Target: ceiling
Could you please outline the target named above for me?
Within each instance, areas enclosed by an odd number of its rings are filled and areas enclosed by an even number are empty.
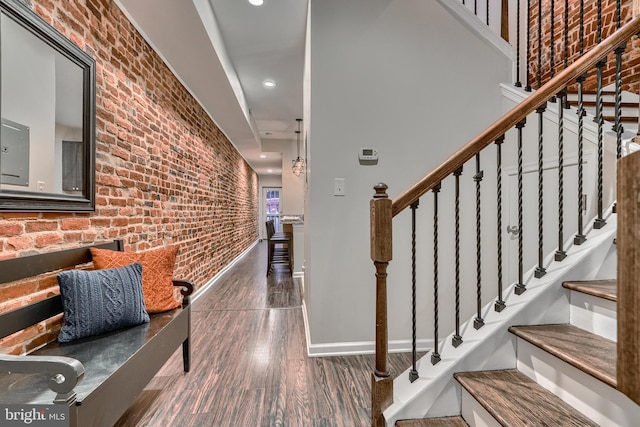
[[[118,5],[191,93],[201,104],[242,155],[259,175],[282,174],[282,157],[280,152],[262,152],[262,142],[268,140],[296,142],[297,118],[302,118],[303,76],[307,5],[306,0],[265,0],[262,6],[253,6],[246,0],[115,0]],[[263,82],[269,79],[277,84],[272,88],[264,87]]]

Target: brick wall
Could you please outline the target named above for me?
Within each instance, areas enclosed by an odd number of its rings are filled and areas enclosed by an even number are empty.
[[[96,209],[94,213],[0,213],[0,259],[115,239],[124,239],[126,251],[139,251],[176,244],[179,248],[175,277],[191,279],[200,287],[258,238],[258,177],[197,102],[180,83],[111,0],[30,0],[29,4],[34,11],[93,57],[97,62],[96,107]],[[59,292],[55,277],[46,277],[35,281],[0,284],[0,311],[6,311],[26,302]],[[54,320],[0,344],[0,352],[23,352],[55,338],[60,321]]]
[[[551,49],[551,0],[531,0],[530,27],[530,46],[529,51],[530,63],[530,70],[529,77],[531,85],[534,89],[539,87],[538,78],[538,69],[542,70],[541,77],[541,83],[548,81],[551,75],[551,66],[553,62],[555,75],[564,69],[565,51],[564,39],[565,35],[565,0],[554,0],[554,53],[552,62]],[[588,51],[597,44],[597,35],[598,21],[597,17],[598,1],[602,1],[602,40],[614,32],[616,28],[616,0],[584,0],[584,52]],[[640,71],[640,40],[635,36],[627,46],[623,58],[623,90],[639,93],[639,82],[632,76],[637,76]],[[580,2],[569,0],[568,63],[570,64],[580,57],[579,41],[580,37]],[[610,54],[604,69],[604,86],[610,85],[615,82],[615,54]],[[631,0],[623,0],[621,10],[621,24],[628,22],[632,18]],[[585,85],[585,90],[596,90],[596,73],[595,68],[589,71]],[[539,55],[539,28],[538,10],[539,4],[542,8],[542,55]],[[541,67],[538,66],[538,56],[542,58]],[[526,5],[522,12],[527,14]],[[521,37],[526,41],[526,34]]]

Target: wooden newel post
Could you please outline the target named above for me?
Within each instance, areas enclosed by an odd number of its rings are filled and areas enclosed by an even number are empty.
[[[370,203],[371,258],[376,269],[376,341],[375,370],[372,376],[372,426],[377,427],[386,425],[382,412],[393,402],[393,381],[389,374],[388,363],[387,297],[387,267],[392,258],[392,201],[387,197],[387,184],[379,183],[374,187],[375,193]]]
[[[619,159],[617,169],[617,250],[618,266],[617,281],[618,291],[617,314],[618,335],[617,346],[617,389],[640,405],[640,313],[638,309],[640,302],[640,289],[637,284],[640,276],[640,151]]]

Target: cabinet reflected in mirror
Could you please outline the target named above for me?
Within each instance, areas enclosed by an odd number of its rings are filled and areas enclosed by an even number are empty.
[[[0,210],[27,211],[38,210],[85,211],[94,209],[95,129],[95,63],[89,56],[16,0],[0,0],[0,115],[2,119],[2,132],[0,136]]]

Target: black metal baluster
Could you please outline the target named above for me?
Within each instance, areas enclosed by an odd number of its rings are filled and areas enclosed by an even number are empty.
[[[577,111],[578,119],[578,191],[578,230],[574,240],[574,245],[580,245],[586,241],[586,237],[583,231],[584,227],[583,222],[583,212],[586,211],[586,207],[583,192],[583,166],[584,140],[583,136],[584,132],[584,117],[586,113],[584,108],[583,93],[583,86],[586,79],[586,75],[582,75],[577,79],[578,85],[578,107]]]
[[[515,87],[523,87],[520,79],[521,75],[520,64],[521,66],[521,32],[520,28],[521,22],[521,13],[520,0],[517,0],[517,9],[516,18],[517,22],[516,35],[516,78]]]
[[[583,87],[587,76],[584,74],[577,79],[578,87],[578,107],[577,111],[578,117],[578,203],[578,230],[574,240],[574,245],[580,245],[586,241],[586,237],[583,231],[583,211],[586,212],[586,204],[583,195],[583,161],[584,143],[583,139],[585,108],[584,110],[583,91]],[[584,0],[580,0],[579,42],[580,57],[584,52]]]
[[[538,55],[537,86],[539,90],[542,85],[542,1],[538,0]]]
[[[604,123],[603,114],[603,102],[602,98],[603,84],[603,69],[606,63],[606,59],[596,64],[597,76],[596,105],[597,139],[597,169],[598,174],[597,179],[597,217],[594,221],[593,229],[599,229],[605,226],[606,222],[603,217],[603,156],[604,152],[603,145],[603,127]]]
[[[535,111],[538,113],[538,181],[538,265],[533,276],[540,278],[546,274],[546,270],[543,266],[543,184],[543,126],[544,118],[543,116],[546,109],[546,102]]]
[[[489,26],[489,9],[490,11],[489,4],[489,0],[487,0],[486,3],[486,25]]]
[[[416,315],[417,317],[416,308],[416,211],[419,205],[419,199],[410,205],[411,211],[412,228],[411,243],[412,265],[412,360],[413,364],[409,376],[410,382],[413,382],[419,378],[419,375],[417,369],[417,338]]]
[[[474,320],[474,328],[479,329],[485,324],[481,314],[482,305],[481,290],[481,286],[482,282],[481,277],[481,182],[483,178],[483,172],[480,167],[480,156],[479,152],[476,156],[476,173],[473,178],[476,184],[476,264],[477,286],[476,292],[477,294],[477,316]]]
[[[598,169],[597,190],[597,217],[594,222],[593,229],[599,229],[605,226],[606,222],[603,217],[603,156],[604,152],[603,145],[603,127],[604,123],[603,114],[603,102],[602,98],[603,86],[603,70],[606,63],[606,58],[596,64],[597,76],[596,111],[598,155],[597,165]],[[598,0],[597,17],[598,21],[597,32],[597,42],[600,43],[602,39],[602,1]]]
[[[555,254],[554,261],[561,261],[565,259],[567,255],[563,248],[564,242],[563,230],[564,220],[564,111],[567,100],[567,94],[564,89],[558,96],[560,101],[558,108],[558,191],[558,249]]]
[[[452,339],[452,345],[457,348],[463,341],[460,332],[460,202],[460,177],[462,173],[462,167],[454,172],[455,180],[455,334]]]
[[[441,359],[438,349],[438,328],[439,320],[438,285],[439,281],[438,268],[438,194],[441,188],[440,182],[433,190],[434,198],[434,213],[433,228],[434,250],[433,254],[434,270],[434,349],[431,356],[431,363],[434,365],[438,363]]]
[[[623,128],[621,119],[622,114],[621,110],[622,102],[621,104],[622,92],[622,79],[621,75],[622,71],[622,55],[626,49],[626,44],[623,44],[615,49],[616,61],[616,72],[615,95],[615,121],[613,129],[616,131],[616,158],[620,159],[622,155],[622,138]]]
[[[555,76],[555,1],[551,0],[550,7],[550,79]],[[555,103],[557,98],[554,94],[548,101]]]
[[[497,269],[498,291],[498,299],[495,303],[494,310],[500,313],[506,306],[506,305],[503,299],[503,292],[502,251],[502,145],[504,142],[504,134],[495,141],[497,149]]]
[[[550,40],[551,38],[550,45],[550,78],[553,78],[555,74],[555,14],[555,1],[551,0],[550,7]]]
[[[564,19],[564,69],[568,68],[568,53],[569,43],[568,39],[569,27],[569,0],[565,0]],[[565,101],[566,103],[566,98]]]
[[[616,60],[616,70],[615,93],[615,122],[613,130],[616,130],[616,158],[619,159],[622,155],[622,139],[623,127],[621,121],[622,112],[621,114],[622,82],[621,74],[622,72],[622,55],[626,48],[626,43],[624,43],[615,50]],[[621,0],[616,0],[616,30],[620,29],[621,23]]]
[[[520,295],[526,291],[526,286],[523,279],[523,227],[523,152],[522,148],[523,138],[523,129],[526,123],[526,119],[524,119],[516,125],[518,133],[517,163],[518,189],[518,224],[517,228],[518,234],[518,282],[515,287],[515,294]]]
[[[531,88],[530,75],[530,47],[531,49],[530,42],[530,34],[531,30],[530,26],[531,6],[531,0],[527,0],[527,31],[526,46],[527,44],[526,51],[526,82],[525,91],[531,92]]]
[[[580,0],[580,9],[579,30],[579,45],[580,57],[583,55],[584,51],[584,0]]]

